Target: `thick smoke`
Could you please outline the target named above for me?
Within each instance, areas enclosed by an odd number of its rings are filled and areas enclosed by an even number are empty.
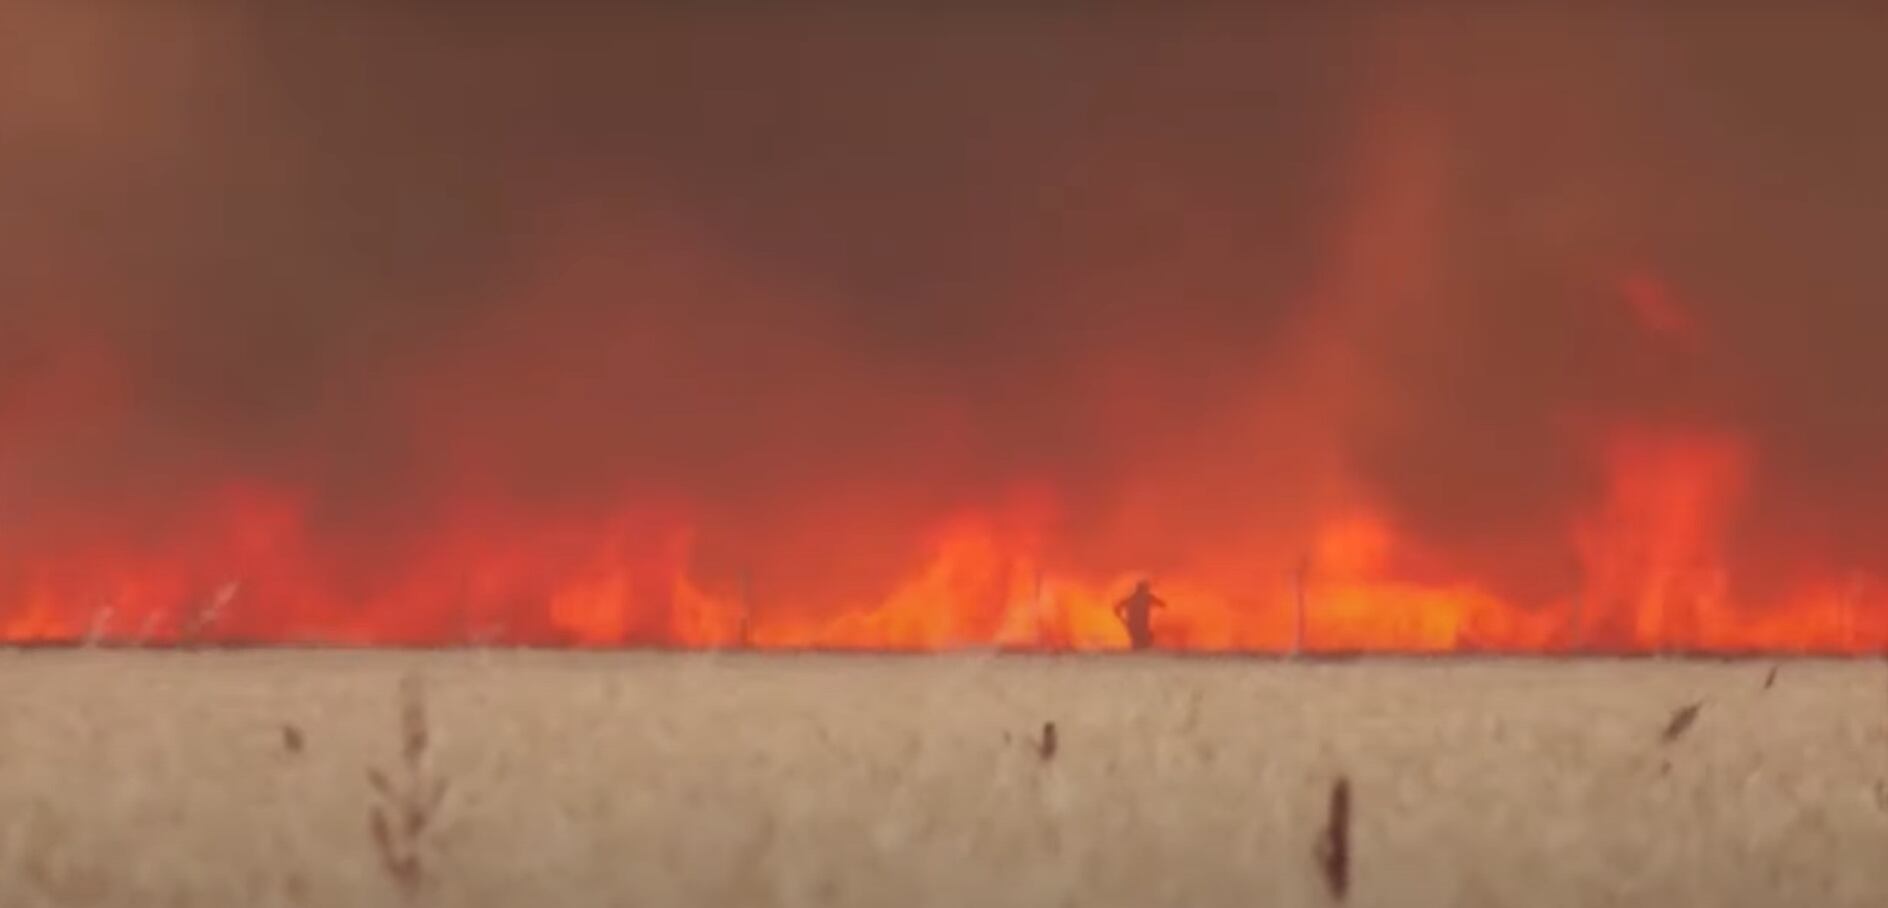
[[[1873,163],[1888,149],[1888,124],[1860,113],[1883,73],[1880,12],[1761,10],[1755,6],[1661,15],[1441,16],[1410,30],[1413,90],[1447,125],[1446,209],[1439,219],[1433,279],[1384,324],[1380,354],[1397,394],[1377,400],[1358,442],[1359,462],[1420,535],[1486,551],[1479,568],[1494,575],[1528,561],[1511,551],[1514,538],[1553,543],[1552,529],[1600,482],[1579,438],[1599,425],[1622,422],[1733,431],[1751,444],[1758,467],[1737,531],[1743,540],[1733,566],[1746,584],[1765,585],[1799,555],[1878,571],[1888,564],[1880,467],[1888,450],[1888,409],[1878,383],[1867,380],[1888,315],[1878,301],[1888,277],[1868,238],[1888,228],[1888,182]],[[1630,305],[1648,275],[1690,324],[1685,338],[1646,329]]]
[[[302,490],[319,547],[363,590],[469,513],[536,521],[606,521],[626,507],[691,525],[704,575],[757,571],[777,587],[867,598],[910,569],[937,524],[955,514],[1047,501],[1049,555],[1087,570],[1172,569],[1252,543],[1267,577],[1337,493],[1369,499],[1430,552],[1423,569],[1543,602],[1579,585],[1566,528],[1604,483],[1595,445],[1620,425],[1696,426],[1745,438],[1758,464],[1738,528],[1738,569],[1754,590],[1809,569],[1888,569],[1887,392],[1871,375],[1888,322],[1879,238],[1888,234],[1888,125],[1869,112],[1888,71],[1879,13],[1510,14],[1464,7],[1431,16],[1267,12],[1070,14],[870,11],[661,14],[571,2],[507,11],[426,5],[314,8],[43,0],[6,6],[0,55],[0,565],[96,538],[153,545],[222,484],[237,478]]]

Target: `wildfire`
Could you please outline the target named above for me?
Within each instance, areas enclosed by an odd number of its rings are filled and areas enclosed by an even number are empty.
[[[495,644],[925,650],[990,646],[1028,650],[1113,650],[1128,643],[1110,608],[1144,572],[1095,573],[1057,564],[1045,554],[1041,529],[1018,536],[982,514],[957,517],[938,529],[924,558],[876,602],[766,601],[690,573],[693,538],[687,526],[663,526],[631,513],[604,528],[534,526],[530,532],[446,535],[402,572],[365,591],[328,571],[309,541],[301,497],[249,483],[229,489],[166,548],[88,550],[6,567],[8,606],[0,633],[9,642],[185,642]],[[1563,602],[1506,602],[1468,577],[1438,582],[1398,576],[1397,565],[1408,544],[1381,514],[1355,509],[1323,520],[1295,559],[1286,551],[1249,553],[1276,562],[1278,583],[1262,589],[1224,589],[1180,571],[1155,578],[1173,607],[1155,618],[1159,646],[1196,651],[1667,651],[1784,650],[1858,652],[1878,647],[1888,626],[1870,617],[1880,594],[1863,574],[1806,588],[1785,603],[1737,602],[1724,559],[1724,539],[1751,467],[1748,453],[1733,437],[1632,431],[1604,446],[1604,495],[1569,532],[1568,545],[1582,565],[1583,587]]]
[[[0,6],[0,35],[31,35],[0,68],[0,642],[1108,651],[1134,644],[1114,608],[1145,579],[1168,606],[1151,618],[1157,648],[1223,652],[1874,652],[1888,647],[1884,406],[1879,199],[1865,183],[1883,149],[1849,114],[1871,102],[1878,47],[1838,40],[1798,57],[1735,43],[1738,31],[1597,12],[1546,16],[1366,15],[1053,17],[962,12],[861,18],[572,12],[533,26],[355,5],[291,24],[272,16],[48,1]]]

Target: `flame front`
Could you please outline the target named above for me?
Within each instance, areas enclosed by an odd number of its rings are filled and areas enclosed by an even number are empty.
[[[449,533],[367,593],[321,567],[328,560],[310,548],[297,495],[257,486],[231,487],[166,548],[76,551],[10,569],[4,637],[8,641],[209,642],[466,645],[493,644],[926,650],[992,646],[1026,650],[1114,650],[1129,643],[1112,607],[1147,571],[1100,573],[1057,562],[1050,553],[1054,519],[1018,531],[1015,519],[968,513],[941,525],[904,576],[875,601],[770,598],[751,573],[712,579],[694,574],[690,526],[629,512],[600,527],[505,524],[503,533]],[[1786,651],[1856,653],[1880,649],[1888,639],[1872,577],[1862,574],[1810,583],[1778,602],[1740,602],[1730,581],[1724,546],[1750,466],[1748,454],[1733,437],[1635,430],[1609,441],[1599,455],[1606,466],[1603,493],[1569,530],[1565,545],[1581,564],[1581,587],[1565,601],[1513,602],[1488,591],[1474,577],[1440,578],[1399,574],[1415,548],[1381,516],[1355,508],[1325,516],[1299,545],[1226,553],[1234,563],[1160,572],[1152,578],[1169,607],[1154,618],[1158,646],[1189,651],[1322,652]],[[1257,587],[1227,587],[1214,579],[1257,564],[1276,581]]]

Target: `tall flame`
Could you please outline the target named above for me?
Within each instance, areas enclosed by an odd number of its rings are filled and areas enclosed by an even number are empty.
[[[692,534],[686,522],[627,511],[600,527],[507,524],[481,531],[470,521],[364,592],[324,569],[304,527],[306,503],[292,492],[237,484],[156,547],[84,549],[9,567],[3,639],[11,641],[228,642],[628,645],[699,647],[927,649],[991,646],[1052,650],[1119,650],[1129,643],[1112,607],[1144,573],[1095,574],[1045,555],[1047,524],[1015,531],[1016,521],[969,513],[937,527],[920,560],[878,600],[846,603],[769,600],[748,578],[721,588],[691,572]],[[1739,603],[1730,584],[1725,538],[1751,467],[1749,452],[1733,436],[1634,429],[1607,440],[1603,493],[1570,529],[1567,544],[1581,565],[1582,587],[1566,601],[1506,601],[1470,577],[1422,579],[1399,571],[1417,552],[1383,515],[1353,508],[1321,519],[1295,561],[1285,549],[1228,555],[1272,565],[1277,581],[1259,589],[1216,586],[1212,569],[1155,576],[1168,608],[1154,617],[1158,645],[1196,651],[1662,651],[1783,650],[1857,652],[1879,648],[1888,627],[1870,616],[1880,595],[1867,575],[1811,584],[1778,603]]]

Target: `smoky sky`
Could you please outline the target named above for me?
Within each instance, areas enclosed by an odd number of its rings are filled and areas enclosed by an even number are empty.
[[[921,11],[857,4],[687,13],[586,4],[152,4],[47,0],[6,5],[0,40],[0,355],[0,539],[19,549],[94,530],[151,535],[214,483],[237,475],[310,490],[319,534],[395,554],[468,496],[580,516],[628,501],[687,511],[714,542],[871,578],[942,514],[1045,488],[1058,500],[1069,550],[1125,563],[1177,563],[1186,547],[1299,507],[1309,472],[1340,469],[1456,569],[1532,596],[1566,584],[1566,523],[1603,482],[1589,442],[1604,427],[1644,422],[1736,432],[1758,464],[1738,531],[1754,565],[1816,560],[1888,570],[1888,412],[1876,355],[1885,333],[1888,124],[1873,108],[1888,74],[1888,15],[1829,7],[1548,12],[1449,3],[1426,15],[1290,4],[1207,11]],[[1635,323],[1620,284],[1652,274],[1699,328],[1682,344]],[[1310,378],[1306,348],[1345,350],[1344,379]],[[1411,245],[1408,267],[1379,265],[1392,243]]]

